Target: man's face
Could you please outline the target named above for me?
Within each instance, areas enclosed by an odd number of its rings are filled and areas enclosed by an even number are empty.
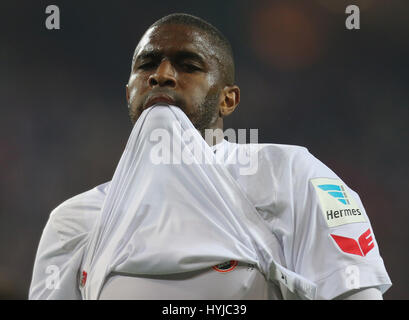
[[[211,127],[218,118],[219,99],[221,90],[220,79],[216,50],[212,47],[207,34],[196,28],[189,26],[177,24],[170,24],[151,28],[145,34],[139,43],[135,51],[134,61],[128,85],[128,97],[129,111],[132,122],[135,123],[145,109],[157,102],[165,102],[180,107],[199,131]]]

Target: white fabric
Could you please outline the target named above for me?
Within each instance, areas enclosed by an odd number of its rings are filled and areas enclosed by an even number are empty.
[[[98,299],[100,291],[105,279],[112,271],[137,275],[178,273],[203,269],[227,260],[233,260],[255,264],[268,279],[275,280],[278,272],[287,274],[290,290],[296,292],[307,289],[305,298],[313,298],[314,285],[281,266],[283,258],[280,246],[276,238],[264,225],[257,212],[242,192],[239,186],[225,169],[224,165],[211,160],[215,155],[179,107],[157,105],[145,111],[138,120],[132,132],[124,153],[120,160],[112,181],[98,222],[93,230],[82,268],[89,274],[81,295],[86,299]],[[162,153],[172,150],[169,154],[174,154],[176,149],[164,136],[166,136],[183,151],[190,150],[201,150],[204,156],[186,151],[192,163],[186,164],[187,158],[174,164],[154,163],[152,150],[159,145],[153,138],[158,129],[163,135]],[[205,164],[207,159],[213,164]]]
[[[79,289],[80,269],[85,247],[87,243],[89,233],[96,221],[99,215],[109,187],[109,183],[104,183],[90,190],[75,196],[65,201],[53,210],[43,231],[37,251],[29,293],[29,300],[47,299],[64,300],[75,300],[82,299]],[[54,271],[49,267],[55,266]],[[48,281],[51,279],[56,281]]]
[[[385,268],[368,218],[358,195],[348,188],[366,218],[366,222],[344,224],[336,227],[327,227],[318,198],[311,182],[313,178],[338,178],[336,174],[314,157],[303,147],[274,144],[252,145],[241,145],[224,141],[212,148],[202,145],[208,157],[215,156],[223,165],[197,165],[187,166],[175,165],[157,166],[138,171],[120,171],[120,163],[111,182],[102,185],[66,201],[53,211],[43,233],[37,253],[29,299],[64,299],[97,298],[102,285],[111,271],[151,274],[180,273],[203,269],[230,259],[253,263],[268,277],[280,280],[281,292],[276,295],[288,299],[306,298],[331,299],[352,290],[346,278],[346,268],[351,265],[359,269],[359,287],[376,287],[383,293],[392,285]],[[178,107],[157,107],[145,111],[135,126],[121,161],[127,161],[129,168],[147,157],[147,153],[140,152],[132,158],[132,148],[148,148],[144,135],[159,127],[165,127],[171,115],[187,128],[192,125]],[[375,246],[365,257],[345,253],[339,250],[331,239],[330,233],[355,239],[369,227]],[[257,156],[257,170],[252,174],[242,174],[242,169],[249,165],[236,162],[237,154],[243,153]],[[51,264],[59,268],[59,288],[50,288],[46,271]],[[79,290],[80,272],[85,268],[88,272],[88,278],[82,296]],[[138,209],[139,215],[124,214],[143,200],[150,205]],[[175,199],[166,211],[162,202],[164,195],[168,200]],[[164,176],[170,167],[174,173],[171,184]],[[157,224],[153,222],[154,217],[145,213],[156,211]],[[193,145],[205,141],[196,135]],[[181,214],[187,209],[195,215],[188,216]],[[124,199],[115,199],[115,195],[124,194]],[[174,220],[167,219],[169,210]],[[193,201],[186,202],[185,194]],[[185,241],[191,238],[204,241]],[[154,185],[152,180],[164,182]],[[112,211],[118,212],[113,220]],[[144,122],[149,114],[149,122]],[[131,180],[141,182],[132,184]],[[84,257],[87,252],[92,254]],[[272,263],[273,257],[277,264]]]
[[[104,300],[170,300],[198,300],[274,300],[282,298],[279,290],[272,281],[267,281],[262,273],[256,267],[243,263],[239,263],[233,270],[225,272],[217,271],[210,267],[202,270],[166,275],[153,275],[140,276],[112,273],[108,276],[102,289],[99,299]]]
[[[336,300],[383,300],[382,294],[380,290],[376,288],[364,288],[366,289],[362,289],[350,291],[336,298]]]
[[[278,238],[283,249],[286,267],[316,284],[317,288],[316,299],[332,299],[344,293],[355,289],[354,285],[358,284],[360,288],[371,287],[377,287],[383,294],[392,284],[384,265],[374,233],[364,207],[357,193],[352,190],[335,173],[316,158],[304,147],[287,145],[271,144],[263,144],[264,148],[258,152],[258,169],[256,175],[240,175],[240,170],[243,166],[237,163],[229,163],[228,159],[234,154],[240,153],[239,149],[248,149],[249,145],[232,143],[225,141],[216,147],[217,151],[216,156],[226,159],[225,166],[235,180],[241,185],[249,200],[254,206],[270,229]],[[346,186],[348,193],[358,205],[366,221],[359,223],[351,223],[333,227],[328,227],[316,192],[311,182],[314,178],[325,178],[336,179]],[[336,246],[331,238],[330,234],[334,234],[355,239],[369,228],[375,247],[364,257],[343,252]],[[359,274],[357,283],[352,283],[349,272],[351,266]],[[284,299],[299,299],[284,287],[282,291]]]
[[[240,175],[240,165],[226,163],[226,168],[242,187],[248,198],[252,202],[271,230],[278,237],[284,251],[286,267],[315,283],[318,288],[316,299],[331,299],[354,288],[347,270],[352,267],[358,269],[359,279],[359,287],[377,287],[383,293],[392,285],[379,252],[379,248],[366,211],[357,193],[350,189],[344,181],[303,147],[270,144],[259,152],[258,171],[256,175]],[[329,228],[326,224],[320,203],[311,181],[316,178],[327,178],[336,179],[346,186],[348,193],[358,205],[366,221],[361,223],[351,223]],[[331,238],[330,234],[334,234],[355,239],[369,228],[375,247],[364,257],[343,252],[336,246]],[[226,142],[218,148],[229,150],[225,154],[231,155],[241,148],[248,148],[247,145],[242,145]],[[284,298],[295,298],[291,293],[287,295],[284,289]],[[218,155],[222,156],[223,152]]]

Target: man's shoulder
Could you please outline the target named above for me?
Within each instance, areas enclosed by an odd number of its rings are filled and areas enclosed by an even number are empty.
[[[301,178],[303,176],[307,179],[317,176],[328,177],[334,177],[335,173],[320,160],[313,155],[307,147],[298,145],[271,143],[259,143],[239,144],[231,143],[229,142],[230,151],[236,148],[244,148],[253,156],[257,153],[258,164],[260,168],[259,173],[264,173],[271,170],[279,176],[284,178],[289,175],[294,178],[297,177]],[[289,174],[284,174],[286,172]]]
[[[309,152],[307,148],[303,146],[286,144],[270,143],[260,143],[258,148],[266,155],[275,156],[279,156],[289,158],[302,154],[309,154]]]
[[[278,162],[285,163],[289,169],[290,169],[295,173],[302,175],[313,176],[323,176],[334,177],[335,173],[324,163],[311,153],[307,147],[297,145],[275,144],[263,144],[264,148],[261,148],[263,157],[267,158],[276,163]]]
[[[224,140],[226,145],[229,150],[233,150],[236,148],[245,148],[253,152],[260,152],[273,154],[284,155],[288,155],[293,154],[299,152],[308,152],[308,150],[305,146],[287,144],[273,143],[237,143]]]
[[[309,151],[306,147],[298,145],[283,144],[273,143],[249,143],[247,144],[232,144],[239,148],[246,148],[250,154],[258,154],[259,158],[276,163],[284,163],[289,164],[294,161],[306,161],[311,159],[311,155]]]
[[[53,213],[75,208],[91,209],[91,211],[97,207],[99,207],[105,198],[108,189],[111,182],[106,182],[84,192],[78,194],[66,200],[57,206],[53,211]]]
[[[91,228],[101,209],[110,184],[110,182],[106,182],[86,191],[76,195],[64,201],[53,210],[50,215],[50,221],[52,225],[57,232],[70,233],[86,232]]]

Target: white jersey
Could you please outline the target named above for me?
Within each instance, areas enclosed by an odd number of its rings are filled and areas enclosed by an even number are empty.
[[[180,108],[159,106],[144,112],[134,128],[126,149],[112,180],[68,200],[53,210],[42,236],[36,257],[29,299],[110,299],[115,298],[156,299],[190,298],[205,299],[288,299],[292,298],[331,299],[355,288],[378,287],[383,293],[392,285],[383,263],[368,217],[358,195],[353,191],[333,172],[302,147],[276,144],[235,144],[225,140],[211,148],[201,145],[208,157],[213,156],[220,164],[210,166],[202,164],[154,167],[146,158],[147,151],[153,148],[146,143],[148,135],[157,127],[166,127],[166,119],[175,118],[187,129],[192,126]],[[218,272],[213,267],[227,262],[237,265],[226,272]],[[251,164],[236,161],[238,153],[257,160]],[[170,292],[163,290],[170,282],[175,286]],[[194,145],[200,145],[199,137],[193,136]],[[244,278],[243,272],[251,272]]]

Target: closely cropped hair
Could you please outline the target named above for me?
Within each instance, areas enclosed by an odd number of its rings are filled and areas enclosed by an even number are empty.
[[[215,27],[201,18],[191,15],[183,13],[174,13],[161,18],[153,24],[152,24],[150,28],[167,24],[181,24],[195,27],[207,33],[215,46],[219,49],[220,59],[222,72],[221,72],[225,85],[233,85],[235,80],[235,70],[233,53],[231,45],[227,38]]]

